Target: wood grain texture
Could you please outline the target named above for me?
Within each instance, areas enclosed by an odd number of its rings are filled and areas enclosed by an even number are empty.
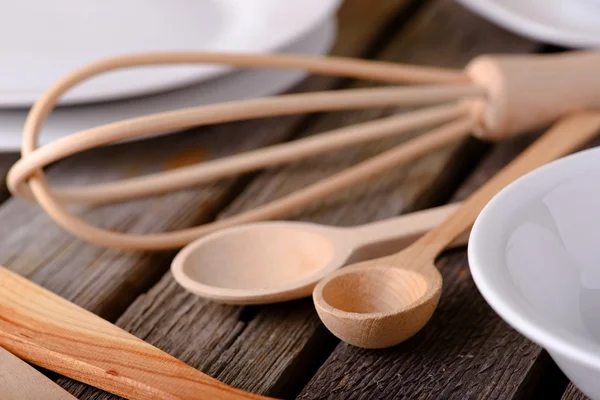
[[[567,389],[562,398],[562,400],[590,400],[590,399],[578,390],[573,384],[569,384],[568,388]]]
[[[264,307],[233,307],[209,303],[184,292],[167,273],[147,294],[139,297],[117,323],[125,329],[227,383],[253,392],[282,397],[293,397],[313,371],[329,353],[336,342],[320,323],[309,300]],[[463,151],[482,148],[478,146],[451,146],[406,168],[401,168],[378,179],[332,198],[307,210],[294,218],[338,225],[354,225],[396,215],[418,204],[423,207],[445,200],[454,180],[461,179],[469,166],[466,158],[477,160],[477,155]],[[385,59],[455,66],[462,66],[474,56],[486,51],[505,52],[534,50],[535,44],[508,34],[468,14],[451,1],[443,1],[421,11],[407,29],[398,31],[380,57]],[[218,216],[231,215],[280,196],[371,156],[395,144],[392,140],[379,142],[340,154],[332,154],[263,173],[245,189],[232,205]],[[342,125],[374,118],[393,112],[389,110],[375,110],[366,112],[340,113],[315,119],[306,132],[311,134]],[[82,398],[107,398],[90,389],[69,384],[68,388]],[[445,182],[439,182],[440,173],[450,165],[456,166],[454,174],[444,175]]]

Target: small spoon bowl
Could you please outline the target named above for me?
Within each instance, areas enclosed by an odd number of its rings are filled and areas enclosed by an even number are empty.
[[[361,226],[345,228],[325,226],[313,223],[281,221],[252,223],[223,230],[194,241],[183,249],[174,259],[171,267],[175,280],[188,291],[217,302],[232,304],[264,304],[285,301],[309,296],[314,287],[323,277],[349,263],[390,254],[406,246],[437,225],[460,205],[451,204]],[[466,234],[453,244],[460,245],[466,243]]]
[[[384,266],[381,259],[358,264],[333,273],[318,284],[313,293],[313,298],[317,312],[321,320],[334,335],[352,345],[372,349],[392,346],[413,336],[428,322],[437,306],[441,293],[442,279],[437,269],[432,265],[419,271],[394,267],[392,263]]]

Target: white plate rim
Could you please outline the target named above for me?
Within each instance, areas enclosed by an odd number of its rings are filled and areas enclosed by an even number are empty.
[[[321,23],[332,16],[340,6],[343,0],[287,0],[283,2],[279,0],[242,0],[245,8],[250,7],[250,2],[260,9],[268,8],[286,23],[279,22],[277,26],[285,26],[287,30],[281,30],[274,34],[266,27],[260,31],[254,32],[255,39],[250,46],[247,42],[242,49],[234,42],[216,44],[215,48],[205,49],[209,51],[228,51],[262,53],[267,53],[278,50],[312,31]],[[76,105],[130,98],[142,95],[146,95],[174,89],[212,79],[234,71],[233,67],[218,65],[211,65],[198,68],[184,70],[180,67],[172,78],[155,81],[151,84],[133,85],[127,89],[110,87],[106,88],[96,88],[88,90],[83,86],[75,88],[68,93],[59,101],[59,105]],[[29,108],[42,93],[28,91],[14,92],[0,90],[0,108]],[[226,0],[221,5],[231,7],[240,0]],[[206,50],[198,47],[197,51]]]
[[[134,111],[122,118],[131,118],[158,112],[204,104],[235,100],[242,98],[269,96],[287,89],[302,80],[308,74],[304,71],[291,70],[282,72],[276,78],[270,77],[264,85],[258,83],[266,82],[269,71],[237,71],[210,81],[202,82],[189,87],[143,97],[123,100],[102,104],[90,104],[64,108],[57,108],[53,113],[68,113],[71,108],[75,112],[79,109],[83,109],[89,112],[99,108],[104,112],[113,108],[121,109],[129,103],[142,103],[142,105],[137,104],[137,109],[143,108],[146,101],[150,98],[150,103],[156,99],[166,101],[175,105],[171,107],[157,109],[156,105],[147,106],[144,112]],[[285,47],[283,51],[292,53],[318,55],[326,54],[335,42],[337,23],[334,17],[323,22],[312,31]],[[4,119],[4,126],[0,126],[0,152],[6,153],[20,150],[22,140],[21,136],[22,126],[29,111],[25,110],[8,109],[0,110],[0,125]],[[42,145],[72,134],[86,128],[69,126],[65,131],[64,135],[57,133],[56,125],[65,122],[53,121],[52,113],[45,125],[41,130],[40,143]],[[253,86],[261,86],[260,90],[254,88],[252,94],[237,94],[231,93],[243,87],[245,81],[253,81]],[[217,96],[209,94],[218,90],[224,90],[230,92],[225,99],[214,100]],[[181,99],[182,93],[185,98],[195,97],[194,103],[187,103]],[[97,121],[89,128],[114,121]],[[143,140],[149,137],[140,137],[130,141]],[[15,128],[5,128],[12,124]]]

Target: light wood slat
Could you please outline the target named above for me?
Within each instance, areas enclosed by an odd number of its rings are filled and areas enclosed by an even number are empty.
[[[299,391],[298,385],[317,367],[336,343],[319,322],[313,310],[311,299],[267,307],[230,307],[209,303],[186,293],[174,283],[168,273],[148,294],[139,298],[117,322],[126,329],[229,384],[259,393],[290,398]],[[471,150],[481,151],[482,146],[451,146],[406,168],[396,170],[368,184],[335,197],[300,214],[296,218],[340,225],[353,225],[395,215],[418,204],[425,206],[444,200],[453,184],[464,177],[471,160],[476,160],[478,155]],[[465,12],[451,1],[440,1],[419,13],[406,30],[399,31],[381,55],[383,59],[458,66],[462,66],[474,56],[483,52],[500,52],[533,51],[536,44],[506,33]],[[357,162],[395,144],[395,139],[310,160],[262,174],[252,183],[220,217],[233,214],[282,195]],[[372,112],[340,113],[319,118],[311,127],[310,133],[387,114],[389,109]],[[446,178],[446,190],[440,190],[439,176]],[[455,175],[443,174],[444,170],[455,171]],[[213,319],[199,318],[209,313]],[[91,396],[91,389],[83,397]]]

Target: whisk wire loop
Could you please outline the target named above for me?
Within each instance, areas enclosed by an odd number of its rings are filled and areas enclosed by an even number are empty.
[[[125,249],[146,250],[178,248],[202,235],[223,227],[247,222],[279,218],[386,170],[468,135],[475,125],[475,120],[462,100],[486,95],[484,88],[471,82],[465,72],[446,69],[331,57],[325,58],[278,54],[155,53],[133,55],[103,60],[85,66],[64,77],[46,91],[31,109],[24,128],[22,157],[10,170],[7,179],[9,190],[15,195],[35,199],[55,221],[72,233],[95,244]],[[293,94],[217,104],[150,115],[104,125],[71,135],[38,148],[38,136],[45,120],[63,94],[81,82],[98,74],[123,68],[153,64],[170,64],[174,63],[224,63],[239,67],[294,68],[325,75],[335,75],[393,83],[394,86]],[[319,135],[174,170],[115,182],[72,188],[50,188],[43,171],[46,166],[61,159],[95,147],[156,133],[172,133],[193,127],[238,120],[321,111],[333,111],[374,107],[409,106],[434,105],[425,109],[333,130]],[[424,128],[433,128],[441,123],[441,127],[285,197],[227,219],[175,232],[136,235],[109,231],[89,224],[65,209],[63,204],[72,203],[99,204],[126,200],[178,190],[228,176],[297,160],[301,158]],[[418,87],[398,86],[399,83],[424,84]]]

